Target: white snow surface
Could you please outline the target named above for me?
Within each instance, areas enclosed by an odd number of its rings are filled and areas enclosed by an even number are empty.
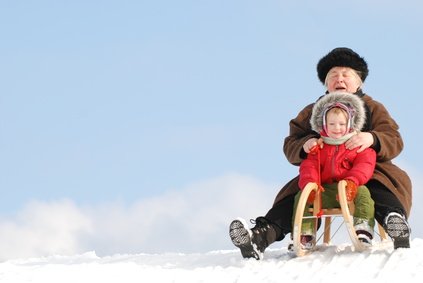
[[[335,245],[319,246],[318,250],[311,254],[303,257],[294,257],[286,251],[286,247],[266,250],[263,260],[243,259],[240,254],[239,250],[223,250],[204,253],[195,253],[129,254],[100,257],[93,252],[70,256],[52,256],[39,258],[17,259],[0,262],[0,281],[9,283],[18,282],[41,282],[45,283],[54,282],[97,282],[101,283],[112,282],[219,282],[370,282],[423,282],[423,239],[417,238],[412,240],[410,249],[400,249],[394,250],[391,242],[376,243],[372,248],[363,252],[355,252],[349,243]]]

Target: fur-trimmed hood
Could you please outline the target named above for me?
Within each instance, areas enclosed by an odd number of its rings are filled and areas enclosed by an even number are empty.
[[[366,115],[364,103],[362,99],[356,95],[344,92],[333,92],[325,95],[320,98],[314,105],[312,110],[312,114],[310,119],[310,123],[312,128],[314,132],[320,133],[324,130],[325,126],[325,116],[328,110],[332,108],[337,107],[347,110],[349,117],[348,123],[350,132],[355,130],[359,132],[363,127],[366,121]]]

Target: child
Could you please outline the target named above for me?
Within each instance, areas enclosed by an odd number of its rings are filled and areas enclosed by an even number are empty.
[[[373,229],[375,224],[374,215],[374,202],[371,197],[368,189],[365,185],[370,179],[373,174],[376,162],[376,154],[373,149],[368,148],[360,152],[357,148],[353,150],[346,149],[345,142],[363,128],[366,118],[364,103],[358,96],[342,92],[334,92],[326,95],[316,102],[313,108],[310,120],[311,128],[322,136],[319,140],[320,148],[316,148],[308,154],[307,159],[303,160],[300,166],[299,186],[301,190],[310,182],[319,183],[319,179],[324,189],[322,193],[322,208],[329,208],[340,207],[337,197],[337,186],[339,181],[343,180],[347,181],[346,192],[348,202],[353,200],[355,205],[354,218],[354,226],[359,240],[366,245],[370,245],[373,237]],[[313,232],[315,221],[310,218],[303,221],[301,240],[304,249],[313,249]],[[295,196],[294,211],[294,219],[296,209],[301,192]],[[314,190],[306,203],[312,204],[315,197]],[[309,211],[304,215],[310,215]]]

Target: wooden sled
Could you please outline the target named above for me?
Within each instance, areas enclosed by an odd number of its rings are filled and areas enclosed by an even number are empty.
[[[302,192],[297,206],[294,224],[292,234],[293,232],[293,250],[297,256],[303,256],[313,251],[313,249],[309,250],[301,248],[301,229],[303,221],[308,216],[304,216],[305,209],[307,204],[307,200],[310,194],[313,190],[316,191],[316,196],[312,207],[309,211],[313,214],[312,218],[315,222],[314,229],[314,239],[313,246],[316,247],[317,236],[318,218],[324,220],[323,244],[329,244],[331,237],[330,229],[332,216],[338,216],[342,215],[344,222],[354,248],[357,251],[362,251],[366,249],[366,246],[359,241],[355,231],[353,223],[354,203],[352,202],[347,202],[346,193],[345,189],[346,185],[346,181],[340,181],[338,184],[338,193],[340,205],[340,208],[321,209],[321,199],[320,195],[321,193],[316,183],[308,183]],[[378,224],[381,241],[386,240],[386,234],[382,226]]]

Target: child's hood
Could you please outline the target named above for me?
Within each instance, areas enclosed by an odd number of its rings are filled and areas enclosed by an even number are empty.
[[[334,107],[339,107],[347,110],[350,117],[349,122],[351,131],[355,130],[360,131],[363,127],[366,121],[366,114],[363,100],[356,95],[344,92],[332,92],[323,96],[314,104],[310,121],[311,126],[314,131],[318,133],[322,133],[324,126],[324,116],[328,110]]]

